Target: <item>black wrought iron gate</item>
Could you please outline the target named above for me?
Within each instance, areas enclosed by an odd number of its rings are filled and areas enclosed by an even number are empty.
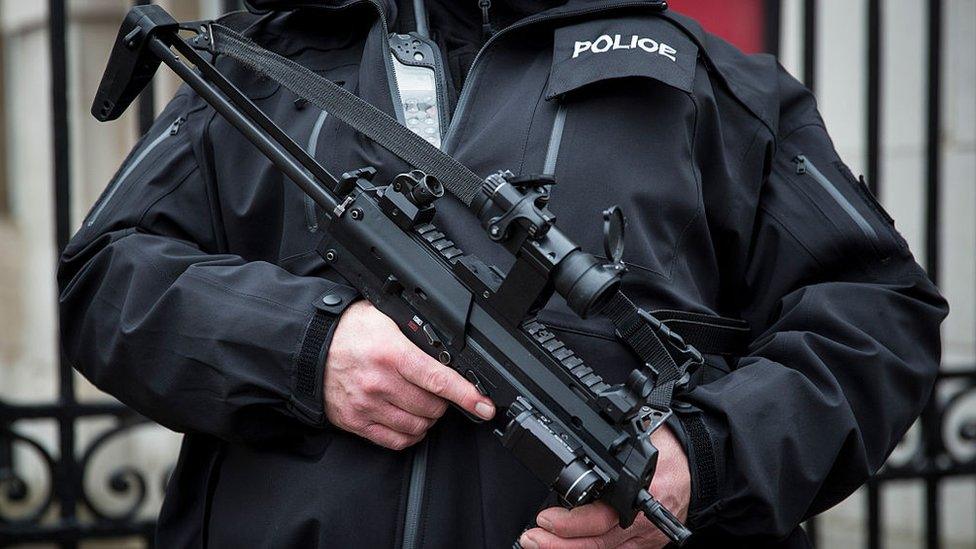
[[[149,421],[120,404],[82,404],[76,400],[73,374],[66,361],[58,363],[58,400],[42,404],[14,405],[0,401],[0,501],[24,501],[33,488],[19,475],[13,452],[14,445],[25,445],[43,462],[50,474],[50,489],[30,513],[14,519],[0,511],[0,547],[14,543],[55,542],[64,547],[74,547],[82,540],[138,537],[151,547],[155,521],[137,518],[152,481],[164,483],[165,479],[148,479],[141,471],[122,466],[111,472],[105,481],[112,492],[128,496],[130,504],[123,512],[105,510],[86,492],[84,480],[93,455],[111,439]],[[880,496],[886,485],[905,480],[924,482],[925,545],[931,549],[940,547],[941,510],[940,489],[944,480],[960,476],[976,476],[976,458],[960,462],[947,448],[947,437],[976,442],[976,417],[963,422],[957,433],[945,433],[947,417],[966,396],[976,393],[976,363],[969,369],[941,375],[933,398],[926,407],[919,424],[920,442],[911,458],[898,465],[888,464],[867,486],[868,545],[871,549],[882,547],[883,515]],[[941,213],[940,200],[942,177],[940,130],[944,27],[943,0],[927,1],[927,50],[928,66],[926,116],[927,121],[925,230],[926,266],[932,279],[939,282]],[[70,180],[66,0],[49,0],[51,88],[56,235],[58,250],[62,249],[70,237]],[[866,64],[867,68],[866,106],[867,179],[875,195],[884,191],[878,186],[881,149],[882,50],[884,1],[868,0]],[[817,0],[803,0],[803,81],[815,91],[817,67]],[[60,452],[54,452],[13,428],[19,421],[46,419],[56,421]],[[112,417],[116,425],[99,435],[82,450],[76,452],[76,423],[83,418]],[[779,54],[781,0],[766,0],[765,36],[768,51]],[[139,99],[139,125],[145,131],[154,119],[151,86]],[[223,0],[226,11],[239,8],[239,0]],[[815,518],[805,525],[817,539],[817,523]]]

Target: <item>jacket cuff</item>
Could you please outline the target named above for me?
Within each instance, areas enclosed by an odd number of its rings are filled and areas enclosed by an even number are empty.
[[[325,363],[338,318],[346,308],[358,298],[358,292],[349,286],[336,285],[316,300],[315,310],[306,326],[302,341],[293,363],[292,392],[288,404],[289,410],[300,420],[314,427],[322,427],[325,423],[325,417],[323,395],[323,384]]]
[[[718,508],[720,480],[722,471],[721,445],[716,443],[701,411],[689,405],[683,405],[680,410],[676,407],[676,416],[682,432],[679,437],[684,444],[689,463],[691,477],[692,491],[688,516],[689,528],[703,528],[714,522]]]

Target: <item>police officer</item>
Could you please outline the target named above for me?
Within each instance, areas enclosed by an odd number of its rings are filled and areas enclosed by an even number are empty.
[[[880,467],[929,397],[940,359],[939,325],[948,307],[915,261],[887,214],[837,156],[811,95],[768,56],[747,56],[655,0],[426,0],[252,0],[252,12],[229,16],[224,23],[342,85],[427,137],[476,172],[553,173],[552,208],[563,230],[594,254],[600,251],[598,212],[615,203],[630,217],[624,289],[640,306],[686,319],[685,329],[731,317],[747,322],[750,336],[737,348],[705,341],[707,363],[676,403],[676,421],[654,434],[661,458],[650,491],[695,530],[691,547],[803,547],[809,545],[798,524],[847,497]],[[517,538],[525,548],[662,547],[666,541],[643,517],[626,530],[603,503],[567,510],[546,501],[547,490],[509,455],[487,430],[463,418],[449,403],[488,419],[496,408],[462,377],[421,353],[314,253],[322,238],[321,213],[202,100],[183,88],[113,178],[62,256],[59,273],[63,347],[72,365],[108,393],[185,437],[159,521],[158,544],[163,547],[507,547]],[[383,181],[410,167],[270,80],[256,79],[231,59],[217,65],[296,140],[335,174],[369,164]],[[602,318],[580,320],[557,298],[539,316],[609,381],[619,381],[638,364]],[[505,268],[510,262],[460,204],[443,199],[437,221],[461,247]],[[391,52],[391,34],[413,32],[428,72],[415,73]]]

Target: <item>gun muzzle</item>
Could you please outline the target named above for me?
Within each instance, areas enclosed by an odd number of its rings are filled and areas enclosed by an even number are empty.
[[[665,507],[645,490],[642,490],[638,497],[641,510],[650,521],[675,544],[680,547],[685,544],[692,533],[686,526]]]

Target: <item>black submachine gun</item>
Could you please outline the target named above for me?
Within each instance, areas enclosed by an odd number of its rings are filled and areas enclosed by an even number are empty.
[[[296,63],[264,49],[230,29],[211,21],[179,23],[157,5],[134,6],[124,19],[91,111],[100,121],[116,120],[149,82],[162,61],[326,211],[328,239],[319,248],[320,255],[424,351],[462,374],[493,400],[499,411],[491,425],[501,442],[571,507],[602,499],[617,511],[621,526],[628,527],[640,511],[678,546],[692,533],[648,492],[659,454],[649,436],[669,418],[672,390],[688,379],[687,370],[702,363],[702,356],[652,315],[638,308],[620,292],[623,217],[616,207],[604,212],[607,262],[585,252],[555,226],[555,217],[547,207],[549,179],[516,177],[506,171],[481,178],[384,113]],[[349,125],[417,168],[386,183],[371,181],[376,171],[366,166],[334,178],[199,53],[223,54],[276,81]],[[609,385],[533,316],[557,292],[580,317],[601,313],[612,321],[619,337],[646,363],[621,384]],[[462,251],[431,222],[437,201],[447,189],[481,220],[487,238],[506,248],[516,259],[507,274]]]

